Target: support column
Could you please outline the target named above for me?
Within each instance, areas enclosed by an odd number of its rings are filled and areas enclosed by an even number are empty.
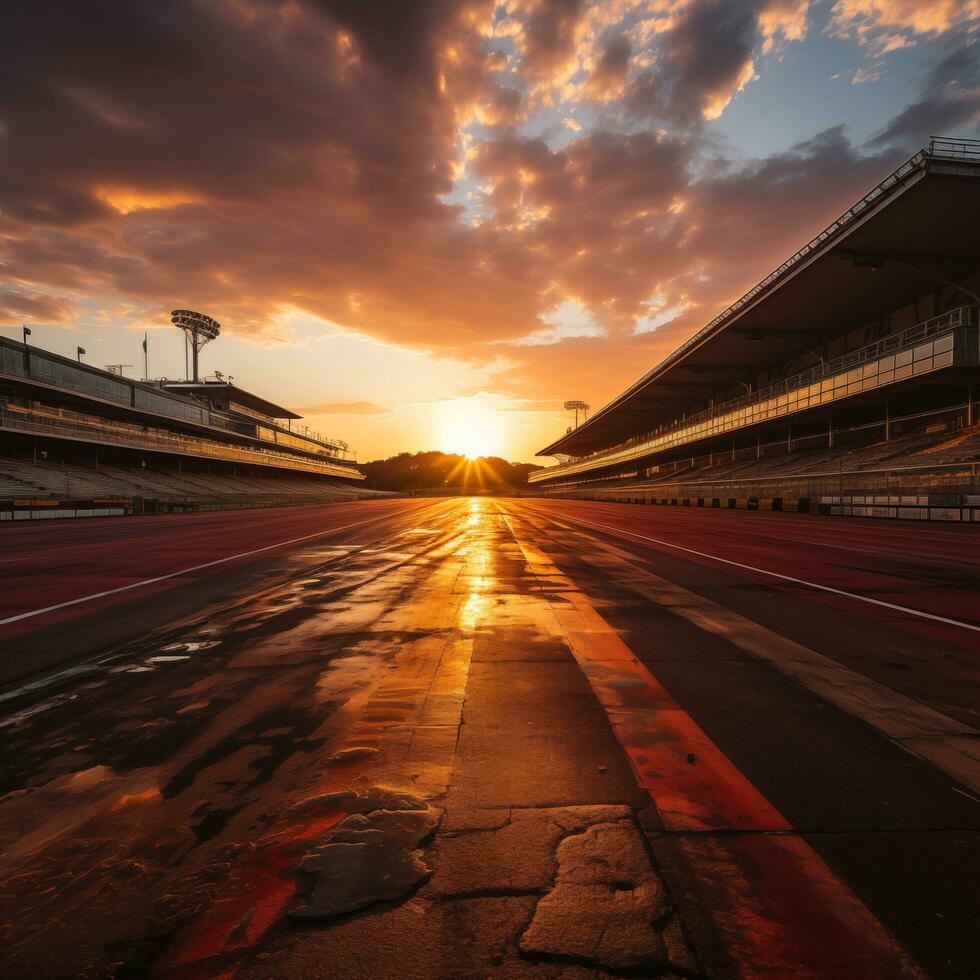
[[[757,432],[757,438],[756,455],[757,461],[761,459],[761,434]]]
[[[831,414],[829,421],[828,436],[828,447],[833,448],[834,444],[834,440],[833,419]]]
[[[890,401],[886,399],[885,406],[885,411],[884,430],[886,443],[890,441]]]

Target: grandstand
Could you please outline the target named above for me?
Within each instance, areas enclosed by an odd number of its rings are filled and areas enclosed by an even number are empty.
[[[353,499],[373,495],[343,441],[316,437],[292,428],[299,415],[224,380],[140,382],[10,339],[0,338],[0,520],[205,510]]]
[[[846,515],[980,521],[978,393],[980,277],[980,141],[935,139],[724,312],[605,407],[537,453],[558,458],[559,464],[531,473],[528,481],[540,492],[581,498],[695,506],[795,510]]]

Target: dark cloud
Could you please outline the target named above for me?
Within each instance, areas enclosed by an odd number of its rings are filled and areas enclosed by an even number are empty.
[[[657,51],[654,66],[639,73],[630,85],[626,98],[627,108],[637,117],[653,117],[688,125],[719,113],[751,67],[751,56],[760,36],[759,20],[762,4],[753,0],[694,0],[680,15],[676,24],[664,34]]]
[[[911,152],[924,145],[932,135],[970,136],[980,124],[980,44],[965,44],[941,60],[930,70],[921,87],[921,98],[896,115],[868,144],[873,147],[901,147]]]
[[[586,6],[584,0],[526,0],[518,5],[525,15],[522,51],[522,67],[524,75],[531,79],[550,78],[568,62],[576,51],[576,33]]]
[[[592,97],[602,99],[618,95],[622,88],[627,76],[632,48],[629,38],[623,33],[612,37],[606,41],[596,64],[590,74],[586,83],[586,93]]]
[[[480,121],[490,126],[507,125],[515,123],[520,116],[522,103],[522,95],[520,91],[514,88],[494,84],[489,87],[486,99],[480,107],[478,114]]]
[[[140,189],[216,199],[264,198],[279,191],[331,183],[385,197],[392,206],[419,206],[415,198],[448,188],[456,108],[482,85],[482,45],[468,34],[468,5],[447,3],[398,4],[249,2],[110,2],[67,4],[19,3],[5,9],[2,70],[7,76],[1,103],[8,151],[0,204],[12,216],[55,224],[95,218],[110,210],[98,187]],[[454,58],[442,60],[441,44],[454,42]]]

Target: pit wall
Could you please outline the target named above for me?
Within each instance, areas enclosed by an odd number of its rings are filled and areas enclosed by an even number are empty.
[[[125,498],[113,500],[62,500],[47,498],[0,500],[0,523],[59,519],[194,512],[219,511],[348,502],[364,499],[375,499],[385,494],[336,498],[283,497],[247,499],[199,500],[165,500],[142,498]]]
[[[563,498],[611,502],[748,510],[814,513],[824,515],[980,523],[980,495],[907,495],[828,495],[817,498],[759,497],[755,496],[733,497],[693,497],[688,489],[687,496],[661,497],[649,492],[629,491],[625,489],[619,492],[580,494],[562,494]]]
[[[43,498],[8,501],[0,501],[0,522],[6,522],[49,519],[119,516],[132,513],[131,501],[124,500],[112,501],[63,501]]]

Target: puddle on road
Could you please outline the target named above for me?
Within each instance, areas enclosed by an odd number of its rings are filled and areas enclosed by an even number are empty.
[[[221,640],[189,640],[171,644],[161,647],[161,652],[166,654],[180,652],[185,652],[189,654],[205,651],[220,646]]]
[[[73,678],[97,672],[100,667],[92,664],[83,664],[59,670],[56,674],[20,685],[0,694],[0,705],[20,699],[49,688],[55,684],[69,681]]]
[[[47,711],[77,699],[78,695],[74,693],[68,693],[51,698],[22,709],[0,718],[0,729],[13,728]]]

